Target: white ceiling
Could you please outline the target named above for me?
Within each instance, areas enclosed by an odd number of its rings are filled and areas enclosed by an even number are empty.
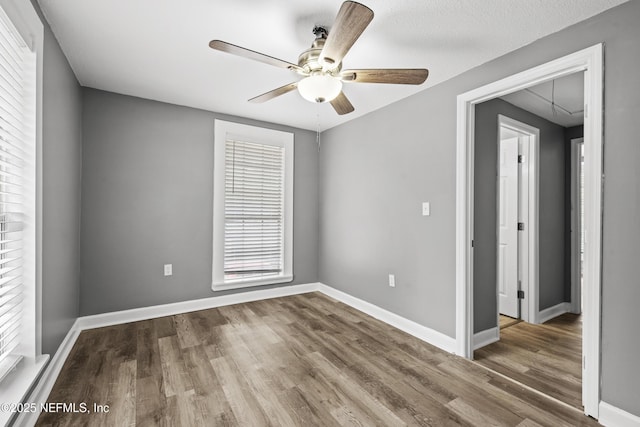
[[[516,106],[564,127],[570,127],[583,124],[584,120],[584,72],[578,72],[562,78],[551,81],[501,97],[504,100]]]
[[[208,47],[209,40],[219,39],[295,63],[300,53],[309,47],[314,37],[311,31],[316,24],[330,27],[343,1],[335,0],[38,0],[81,85],[119,93],[314,130],[319,126],[323,130],[358,117],[451,78],[469,69],[626,1],[616,0],[363,0],[375,13],[375,18],[342,62],[345,68],[428,68],[431,72],[428,81],[420,86],[350,84],[343,89],[355,107],[355,112],[339,117],[328,104],[318,105],[305,101],[295,91],[263,104],[249,104],[247,99],[299,79],[293,72],[213,50]]]

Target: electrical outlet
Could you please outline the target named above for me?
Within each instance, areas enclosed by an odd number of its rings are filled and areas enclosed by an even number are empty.
[[[172,276],[172,264],[165,264],[164,267],[164,276]]]
[[[395,275],[393,274],[389,274],[389,286],[391,287],[395,287]]]

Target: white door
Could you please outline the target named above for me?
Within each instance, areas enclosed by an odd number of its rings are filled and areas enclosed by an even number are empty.
[[[499,151],[499,176],[498,191],[499,205],[498,268],[499,313],[515,318],[519,317],[519,307],[517,295],[518,287],[518,175],[518,137],[501,139]]]

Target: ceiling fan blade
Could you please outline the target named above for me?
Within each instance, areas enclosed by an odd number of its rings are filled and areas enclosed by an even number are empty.
[[[374,15],[373,11],[367,7],[359,3],[351,1],[345,1],[342,5],[326,40],[320,56],[320,61],[329,64],[336,64],[340,63],[346,54],[371,21]]]
[[[232,54],[250,59],[274,66],[287,69],[298,72],[302,71],[302,68],[295,64],[248,49],[235,45],[219,40],[212,40],[208,45],[213,49]]]
[[[427,78],[430,72],[426,69],[351,69],[342,71],[340,75],[343,81],[347,82],[370,83],[404,84],[417,85],[422,84]]]
[[[262,103],[284,94],[294,90],[297,88],[297,81],[292,83],[288,84],[273,90],[267,92],[255,97],[248,100],[249,102],[256,103]]]
[[[353,106],[344,93],[345,92],[341,92],[338,96],[330,102],[332,106],[339,115],[342,115],[350,113],[354,111],[354,107]]]

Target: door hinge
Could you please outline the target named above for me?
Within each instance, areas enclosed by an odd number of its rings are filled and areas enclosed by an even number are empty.
[[[524,155],[518,155],[518,163],[524,163]]]
[[[519,299],[523,299],[525,298],[525,294],[524,290],[518,290],[517,293],[517,298]]]
[[[517,227],[518,231],[523,231],[525,228],[525,224],[522,222],[518,222]]]

